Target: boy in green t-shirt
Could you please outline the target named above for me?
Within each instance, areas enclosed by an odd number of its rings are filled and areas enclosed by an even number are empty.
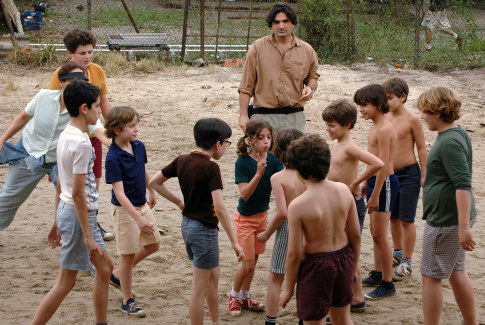
[[[425,324],[438,324],[442,307],[443,297],[441,279],[449,279],[455,298],[463,317],[465,324],[477,324],[473,287],[465,268],[465,251],[472,251],[476,245],[472,235],[471,228],[475,220],[476,215],[474,195],[471,191],[472,171],[472,148],[470,138],[465,130],[455,123],[460,115],[461,101],[453,90],[443,87],[437,87],[429,90],[420,95],[418,99],[418,109],[422,112],[421,116],[426,123],[430,131],[437,131],[438,135],[435,142],[429,152],[426,161],[426,175],[423,190],[423,218],[426,222],[423,237],[423,247],[421,267],[423,290],[423,311]]]

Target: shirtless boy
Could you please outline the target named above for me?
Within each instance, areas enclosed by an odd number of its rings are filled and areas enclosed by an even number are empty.
[[[374,286],[378,287],[364,296],[369,300],[378,300],[395,294],[396,290],[392,280],[392,253],[387,233],[389,225],[391,211],[398,192],[398,180],[394,174],[393,165],[397,140],[393,125],[385,115],[389,110],[387,95],[382,85],[372,84],[358,90],[354,96],[354,102],[360,106],[360,111],[364,120],[372,120],[372,125],[369,132],[368,141],[368,151],[379,158],[384,164],[383,168],[375,175],[367,179],[365,186],[362,186],[362,192],[367,196],[367,205],[370,216],[370,228],[373,241],[375,270],[371,271],[368,278],[362,280],[362,285],[367,286]]]
[[[350,131],[354,127],[357,117],[357,110],[355,105],[344,99],[334,101],[327,106],[322,113],[322,117],[326,124],[326,129],[331,139],[335,140],[331,152],[331,159],[329,172],[327,178],[329,180],[346,184],[352,192],[356,205],[360,226],[360,232],[362,232],[365,215],[367,210],[364,199],[361,194],[360,188],[360,184],[368,178],[377,173],[384,165],[380,159],[359,147],[351,136]],[[356,273],[354,276],[354,294],[351,306],[351,311],[362,311],[366,306],[362,290],[361,277],[359,261],[355,261],[356,265]],[[358,173],[358,167],[359,161],[368,165],[367,169],[359,176]]]
[[[297,303],[297,315],[306,324],[325,324],[325,316],[329,311],[333,324],[352,324],[350,313],[350,306],[352,299],[352,286],[355,263],[359,259],[361,239],[355,203],[351,193],[345,184],[331,181],[325,179],[330,165],[330,151],[323,138],[315,134],[310,134],[293,141],[287,151],[288,167],[297,170],[300,179],[305,183],[306,191],[292,201],[288,208],[289,240],[286,264],[286,289],[280,294],[280,305],[284,308],[294,292],[294,285],[298,280]]]
[[[400,158],[394,161],[394,170],[399,182],[399,190],[395,204],[391,212],[391,232],[394,250],[393,255],[393,265],[398,266],[393,274],[393,280],[398,281],[411,277],[412,269],[411,261],[416,239],[415,215],[421,187],[424,183],[427,153],[422,125],[418,117],[404,107],[409,93],[409,88],[406,82],[399,78],[393,78],[386,81],[383,86],[387,93],[390,112],[389,117],[396,133],[397,137],[395,156]],[[416,145],[419,160],[419,164],[417,163],[414,149]]]

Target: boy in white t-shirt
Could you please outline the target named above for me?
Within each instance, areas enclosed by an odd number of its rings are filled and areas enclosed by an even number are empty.
[[[97,269],[93,290],[93,300],[96,324],[107,324],[108,285],[113,266],[112,260],[106,250],[100,230],[96,225],[96,218],[98,206],[98,198],[93,167],[95,157],[93,148],[88,137],[84,132],[87,126],[96,123],[100,110],[99,88],[85,81],[74,80],[64,89],[64,101],[72,121],[60,135],[57,150],[58,174],[58,181],[56,201],[56,218],[47,237],[47,242],[54,249],[62,238],[60,269],[55,285],[44,298],[41,302],[31,324],[45,324],[53,315],[63,300],[75,285],[78,271],[87,271],[90,260]]]

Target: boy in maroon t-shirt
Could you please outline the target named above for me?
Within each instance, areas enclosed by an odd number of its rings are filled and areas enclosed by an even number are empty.
[[[194,134],[197,150],[185,155],[181,155],[150,179],[150,186],[162,196],[182,208],[182,233],[189,259],[193,261],[193,268],[192,293],[189,305],[191,323],[203,324],[204,312],[204,302],[207,295],[208,308],[212,323],[219,323],[218,296],[219,265],[218,222],[220,221],[240,262],[243,258],[244,254],[237,241],[231,226],[231,221],[223,200],[222,191],[223,186],[219,166],[211,158],[217,160],[221,158],[231,143],[228,139],[232,134],[230,127],[223,120],[216,118],[206,118],[198,121],[194,127]],[[184,197],[183,202],[170,191],[164,184],[170,177],[177,177]]]

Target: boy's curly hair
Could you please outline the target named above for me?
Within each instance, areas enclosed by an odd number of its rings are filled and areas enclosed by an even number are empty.
[[[323,138],[317,134],[306,134],[301,137],[293,141],[288,148],[287,155],[287,168],[296,169],[303,179],[307,180],[311,177],[320,181],[325,179],[329,170],[331,156],[329,147]]]
[[[345,126],[350,123],[350,128],[348,129],[353,129],[357,119],[357,109],[354,104],[345,99],[341,99],[332,102],[326,107],[322,113],[322,119],[326,122],[336,122],[342,126]]]
[[[70,31],[65,35],[63,39],[66,49],[72,53],[76,51],[79,45],[87,45],[92,44],[94,48],[96,45],[96,39],[92,33],[87,30],[81,29],[75,29]]]
[[[450,123],[460,118],[461,114],[461,101],[455,92],[451,89],[444,87],[435,87],[423,92],[419,97],[417,103],[417,108],[422,112],[433,114],[440,114],[440,118],[445,122]]]
[[[117,106],[119,107],[114,107],[110,109],[107,115],[104,127],[105,129],[105,133],[108,138],[114,139],[116,136],[115,129],[122,130],[124,126],[134,119],[136,117],[138,122],[140,121],[140,117],[137,111],[130,107],[126,106]]]

